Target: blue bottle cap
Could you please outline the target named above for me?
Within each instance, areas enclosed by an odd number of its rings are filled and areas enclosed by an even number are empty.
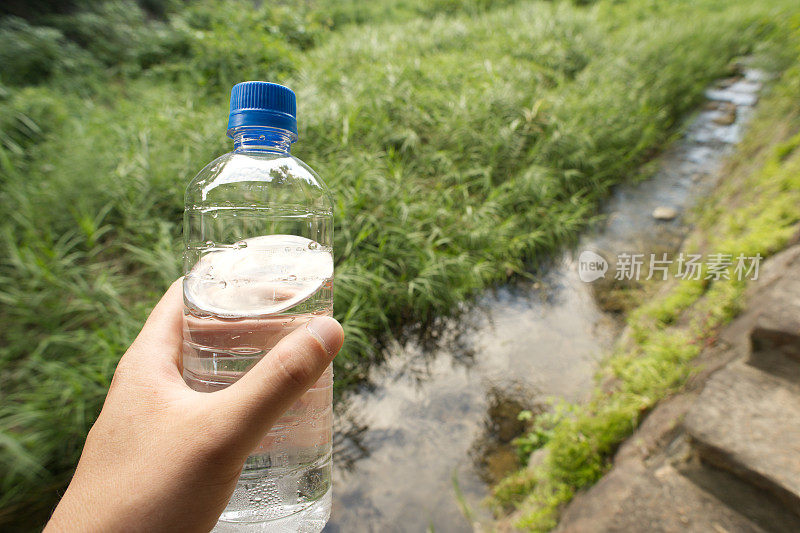
[[[296,99],[294,92],[287,87],[273,83],[261,81],[245,81],[237,84],[232,88],[230,102],[230,110],[227,133],[229,137],[233,138],[233,129],[244,126],[255,126],[272,127],[287,130],[297,136]]]

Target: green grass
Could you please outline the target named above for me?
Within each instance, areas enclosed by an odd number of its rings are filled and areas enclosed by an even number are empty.
[[[34,508],[47,509],[71,473],[87,431],[99,409],[115,364],[160,294],[178,274],[183,187],[204,164],[231,147],[224,135],[228,91],[234,82],[254,78],[284,82],[297,90],[301,139],[294,152],[323,175],[335,195],[336,315],[344,324],[348,340],[336,362],[337,388],[357,381],[367,366],[380,358],[380,343],[409,324],[426,322],[486,287],[528,270],[578,234],[590,221],[611,186],[634,176],[702,98],[702,89],[738,56],[760,51],[781,65],[789,0],[761,3],[712,0],[601,2],[586,6],[565,2],[381,1],[364,8],[357,2],[262,3],[257,10],[245,2],[199,1],[191,4],[151,1],[147,13],[129,1],[87,2],[76,13],[3,20],[0,28],[0,232],[0,318],[5,326],[0,334],[0,461],[4,473],[0,490],[0,521]]]
[[[539,466],[512,474],[495,488],[492,502],[500,512],[516,509],[516,525],[524,530],[545,531],[555,526],[561,509],[578,490],[597,481],[610,466],[611,457],[621,442],[633,432],[647,412],[660,400],[679,389],[693,370],[692,361],[706,344],[713,342],[718,328],[735,315],[742,304],[746,283],[735,279],[727,281],[677,281],[629,314],[630,340],[622,345],[604,364],[598,377],[601,384],[590,401],[583,405],[559,405],[555,413],[534,422],[532,433],[518,442],[526,452],[544,447],[549,453]],[[684,246],[686,252],[720,253],[768,256],[783,248],[798,227],[800,198],[800,107],[796,99],[800,85],[800,64],[786,72],[769,97],[760,104],[759,113],[741,148],[725,169],[726,178],[715,195],[701,204],[696,217],[697,226]]]

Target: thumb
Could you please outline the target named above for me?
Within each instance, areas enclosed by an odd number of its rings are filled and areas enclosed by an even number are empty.
[[[225,404],[226,418],[235,424],[230,433],[247,454],[253,449],[282,414],[292,405],[320,378],[342,346],[344,337],[343,329],[335,319],[328,317],[316,317],[286,336],[255,365],[233,385],[214,394]]]

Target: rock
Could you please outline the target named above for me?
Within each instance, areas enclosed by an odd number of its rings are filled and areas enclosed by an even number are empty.
[[[733,110],[723,111],[711,120],[712,122],[718,125],[723,126],[728,126],[734,123],[736,119],[736,113],[735,106]]]
[[[800,515],[800,391],[782,380],[744,364],[733,364],[713,375],[684,420],[683,425],[694,447],[702,459],[772,493],[789,509]]]
[[[734,84],[742,79],[740,75],[727,78],[723,79],[716,82],[716,86],[722,89],[727,88]]]
[[[655,208],[652,214],[653,218],[657,220],[665,221],[669,221],[674,219],[679,215],[676,209],[671,207],[665,206],[660,206]]]
[[[792,383],[800,383],[800,278],[785,277],[778,280],[763,298],[768,303],[758,315],[750,331],[750,343],[752,348],[747,360],[748,364],[770,373],[782,380]]]
[[[683,476],[670,464],[663,464],[653,471],[644,468],[641,463],[629,464],[614,470],[602,479],[593,493],[579,495],[576,501],[582,505],[569,505],[555,531],[560,533],[605,532],[638,532],[642,531],[671,532],[693,531],[698,532],[761,532],[765,530]]]
[[[800,362],[800,279],[794,276],[785,276],[776,282],[765,297],[769,303],[758,317],[750,335],[754,358],[758,357],[758,352],[764,352],[774,350]]]
[[[747,360],[748,364],[770,373],[784,381],[800,384],[800,277],[791,275],[778,275],[782,272],[789,271],[800,272],[800,246],[795,245],[765,262],[760,270],[758,280],[751,284],[763,288],[751,294],[752,302],[751,306],[757,314],[748,329],[750,350]]]
[[[534,470],[548,460],[549,454],[549,450],[546,448],[540,448],[533,451],[529,457],[527,465],[527,470]]]
[[[763,314],[759,317],[751,334],[751,338],[754,352],[776,349],[790,357],[800,360],[800,316],[796,305],[777,304],[770,308],[770,312]],[[782,316],[778,311],[786,311]]]
[[[799,277],[795,274],[800,274],[800,245],[794,245],[774,255],[763,261],[760,266],[758,280],[750,285],[747,290],[748,310],[757,308],[760,315],[769,302],[770,297],[770,289],[783,283],[787,276],[792,277]]]
[[[708,493],[724,504],[766,531],[777,533],[797,533],[800,529],[800,516],[790,511],[778,501],[771,497],[770,493],[741,479],[731,473],[700,461],[696,456],[689,456],[686,460],[676,464],[676,470],[695,485]]]
[[[797,348],[799,341],[796,333],[800,327],[800,278],[794,273],[800,273],[800,245],[794,245],[764,261],[759,268],[758,279],[751,282],[744,299],[749,302],[746,310],[735,322],[739,323],[736,328],[725,328],[735,331],[735,341],[729,341],[735,344],[748,364],[791,383],[800,383],[800,366],[798,359]]]

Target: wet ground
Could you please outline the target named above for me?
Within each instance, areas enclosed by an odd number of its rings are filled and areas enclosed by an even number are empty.
[[[620,328],[603,286],[615,273],[615,261],[619,253],[662,253],[676,250],[686,232],[680,216],[717,183],[722,160],[737,141],[757,99],[764,76],[759,71],[746,69],[742,75],[720,81],[706,93],[709,102],[689,122],[685,135],[658,158],[654,175],[640,184],[618,186],[603,210],[604,221],[594,232],[583,237],[576,248],[565,252],[537,282],[520,282],[489,291],[455,317],[441,320],[428,332],[425,340],[410,340],[387,350],[385,364],[372,368],[363,387],[347,395],[337,404],[333,513],[325,532],[461,532],[479,529],[477,524],[491,520],[480,502],[487,496],[490,484],[515,467],[515,456],[509,441],[524,428],[515,418],[521,408],[546,409],[549,397],[580,401],[591,391],[596,363],[611,347]],[[587,249],[598,253],[610,264],[604,278],[593,282],[580,281],[577,258]]]

